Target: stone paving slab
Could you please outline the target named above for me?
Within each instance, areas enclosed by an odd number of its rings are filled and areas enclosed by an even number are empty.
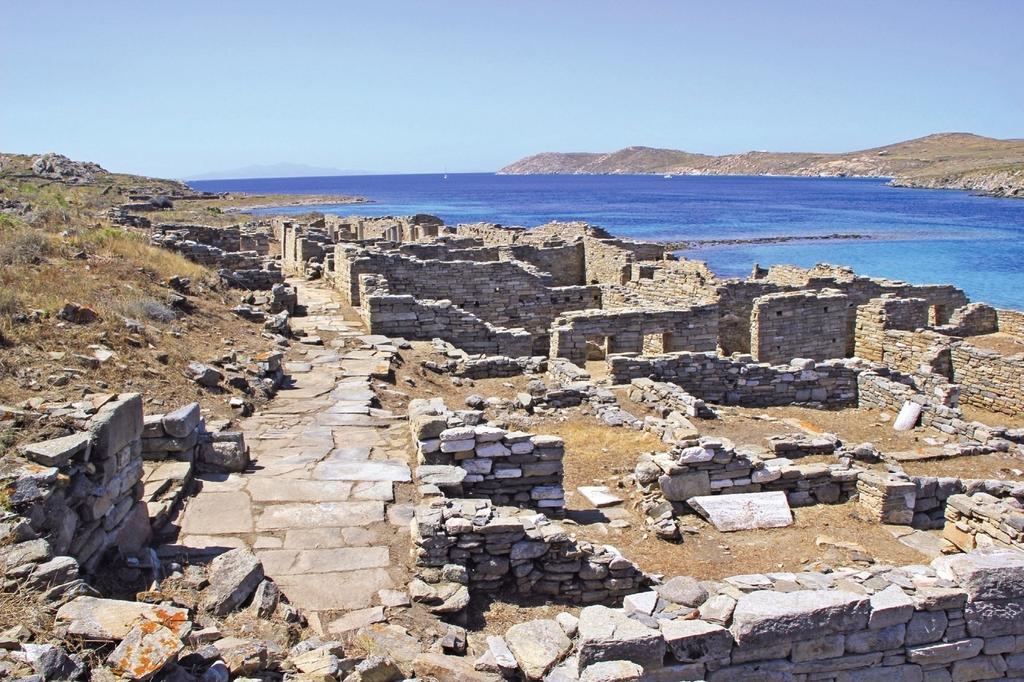
[[[244,491],[201,494],[188,502],[182,522],[182,532],[187,535],[212,535],[248,533],[253,531],[253,522],[250,498]]]
[[[357,547],[285,549],[274,549],[261,551],[257,553],[267,573],[274,576],[299,575],[310,573],[329,573],[387,567],[390,563],[388,546],[378,546],[376,547]]]
[[[282,576],[276,581],[291,603],[301,609],[313,611],[351,610],[369,607],[379,590],[395,588],[395,584],[388,571],[382,568],[369,569],[334,573]]]
[[[200,493],[188,502],[180,517],[181,533],[177,543],[161,549],[169,556],[191,555],[208,556],[237,547],[249,546],[260,555],[266,572],[296,606],[306,612],[311,624],[352,623],[375,618],[382,605],[379,595],[408,582],[404,561],[394,562],[386,542],[395,534],[388,521],[408,526],[408,509],[389,510],[395,499],[395,483],[410,482],[408,435],[403,416],[381,409],[371,381],[390,375],[394,347],[390,339],[380,338],[376,347],[360,347],[356,337],[366,336],[360,320],[345,321],[331,291],[319,283],[291,280],[308,315],[291,319],[294,328],[314,336],[323,333],[324,346],[294,343],[286,352],[287,385],[264,410],[240,422],[255,463],[246,474],[199,476]]]
[[[384,521],[384,503],[376,501],[347,502],[291,503],[267,506],[256,520],[256,530],[260,531],[322,526],[359,526]]]
[[[291,549],[349,547],[367,547],[379,541],[379,535],[375,531],[362,527],[348,527],[344,528],[317,528],[291,529],[286,532],[283,547]]]
[[[362,463],[357,463],[329,459],[318,465],[314,471],[314,477],[319,480],[347,480],[407,482],[411,481],[411,473],[408,465],[404,463],[395,461],[374,461]]]
[[[248,484],[247,489],[253,502],[259,503],[288,502],[347,501],[351,495],[353,483],[345,481],[316,481],[296,479],[277,480],[267,477],[262,478],[253,478]]]

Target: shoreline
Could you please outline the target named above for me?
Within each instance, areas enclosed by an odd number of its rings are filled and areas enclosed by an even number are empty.
[[[243,205],[228,206],[221,210],[225,213],[245,213],[257,210],[263,210],[279,208],[309,207],[331,205],[357,205],[374,203],[373,200],[361,196],[339,195],[317,195],[291,200],[270,201],[266,203],[258,203]],[[289,195],[285,194],[280,196],[294,196],[299,197],[304,195]],[[266,195],[249,195],[255,198]]]
[[[761,244],[771,244],[804,241],[841,241],[864,240],[879,240],[879,236],[859,233],[833,233],[826,235],[791,235],[728,239],[716,239],[686,240],[662,242],[673,251],[694,250],[710,247]]]

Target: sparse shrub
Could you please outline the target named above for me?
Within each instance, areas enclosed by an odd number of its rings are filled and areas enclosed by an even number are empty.
[[[146,319],[158,322],[170,322],[178,318],[174,309],[155,298],[142,296],[117,300],[112,306],[117,314],[125,318],[134,319]]]
[[[21,302],[16,293],[9,288],[0,286],[0,318],[8,318],[14,315],[21,307]]]
[[[38,230],[21,225],[0,225],[0,265],[6,266],[24,264],[34,264],[40,262],[53,251],[49,236]]]

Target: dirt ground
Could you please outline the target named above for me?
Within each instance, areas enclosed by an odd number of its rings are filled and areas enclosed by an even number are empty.
[[[905,461],[900,463],[905,472],[912,475],[985,479],[1020,481],[1024,480],[1024,457],[1014,454],[1000,454],[969,456],[923,461]]]
[[[1024,339],[1002,332],[997,332],[990,334],[965,337],[966,342],[977,347],[995,351],[1003,355],[1012,355],[1024,353]]]

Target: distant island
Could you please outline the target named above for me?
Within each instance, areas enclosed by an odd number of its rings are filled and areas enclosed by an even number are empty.
[[[189,175],[186,180],[252,179],[304,177],[329,177],[334,176],[367,174],[363,170],[345,170],[336,168],[313,166],[304,164],[283,162],[270,164],[259,164],[224,170]]]
[[[759,175],[892,178],[892,186],[961,189],[995,196],[1024,198],[1024,139],[1000,140],[967,133],[940,133],[890,145],[846,153],[818,153],[753,151],[740,154],[717,156],[675,150],[635,146],[608,153],[575,153],[547,152],[526,157],[499,170],[498,174],[652,174],[675,175]]]

